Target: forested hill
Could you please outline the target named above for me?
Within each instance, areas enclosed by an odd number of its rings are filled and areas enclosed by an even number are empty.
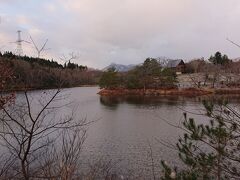
[[[15,59],[22,60],[28,62],[32,64],[35,63],[45,67],[58,68],[65,68],[76,69],[87,70],[87,66],[80,65],[73,63],[69,62],[71,61],[66,62],[64,65],[58,63],[58,62],[51,60],[38,58],[26,56],[18,56],[12,53],[7,51],[8,52],[4,52],[3,55],[0,51],[0,57],[6,58],[10,60],[12,59],[15,60]]]
[[[87,66],[79,65],[75,63],[68,61],[63,65],[55,61],[51,60],[44,59],[25,56],[17,56],[11,52],[6,52],[4,53],[0,53],[0,60],[4,64],[12,69],[13,75],[12,81],[8,83],[8,88],[20,90],[25,88],[36,89],[48,88],[65,87],[71,87],[83,85],[94,85],[98,83],[99,76],[101,76],[101,71],[89,69]]]

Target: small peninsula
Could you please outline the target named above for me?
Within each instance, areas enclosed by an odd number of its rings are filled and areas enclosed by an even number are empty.
[[[171,60],[152,58],[147,58],[142,64],[138,65],[126,72],[119,72],[113,67],[110,68],[104,71],[100,79],[99,84],[101,89],[98,94],[102,96],[122,96],[126,95],[149,96],[174,95],[185,96],[197,96],[217,94],[240,94],[240,79],[238,69],[235,68],[240,64],[228,59],[227,55],[222,56],[220,52],[216,52],[215,55],[210,57],[208,62],[203,59],[197,59],[187,63],[180,59]]]

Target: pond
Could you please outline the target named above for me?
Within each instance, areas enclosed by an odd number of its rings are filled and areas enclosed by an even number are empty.
[[[129,174],[133,173],[143,177],[148,174],[151,174],[151,169],[152,163],[157,167],[156,171],[160,171],[161,160],[165,160],[170,164],[175,165],[179,164],[177,153],[171,145],[175,145],[179,137],[184,133],[175,126],[180,126],[184,118],[183,113],[187,111],[187,116],[195,118],[198,123],[207,123],[208,119],[204,116],[202,101],[204,99],[212,99],[217,100],[221,98],[216,96],[212,97],[192,97],[170,96],[148,97],[139,97],[135,96],[125,97],[102,97],[97,94],[99,87],[76,87],[78,88],[63,89],[61,93],[63,98],[59,104],[64,105],[61,109],[61,111],[57,111],[58,115],[68,114],[74,108],[74,116],[77,120],[85,118],[89,121],[95,121],[87,127],[87,138],[84,144],[84,148],[82,154],[82,162],[86,164],[100,161],[111,162],[113,165],[113,171],[118,174]],[[237,106],[240,101],[240,97],[236,96],[226,96],[225,98],[233,104]],[[36,98],[44,96],[45,91],[33,91],[29,93],[31,97]],[[19,93],[18,97],[22,97],[22,93]],[[153,162],[151,157],[153,157]]]

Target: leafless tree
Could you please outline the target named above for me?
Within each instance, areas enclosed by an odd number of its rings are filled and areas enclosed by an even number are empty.
[[[217,84],[218,86],[220,82],[220,75],[221,77],[224,73],[224,69],[222,68],[225,68],[220,66],[222,65],[215,65],[211,64],[207,67],[209,68],[206,68],[206,74],[208,71],[208,80],[210,81],[211,85],[212,88],[216,88]]]
[[[57,106],[58,101],[62,100],[62,96],[60,96],[60,89],[56,89],[44,94],[37,102],[39,109],[33,108],[34,99],[29,96],[28,92],[24,92],[24,97],[21,103],[16,103],[10,107],[1,106],[0,120],[1,126],[0,133],[1,143],[8,155],[8,157],[15,161],[14,165],[10,166],[11,174],[13,178],[20,177],[27,179],[35,178],[39,169],[36,164],[43,152],[55,143],[59,141],[59,133],[63,133],[63,130],[68,130],[69,132],[64,134],[66,139],[62,138],[62,147],[65,154],[65,161],[68,168],[73,164],[76,157],[72,157],[70,158],[68,153],[74,153],[79,150],[76,149],[76,145],[81,145],[84,139],[85,133],[83,127],[88,124],[85,119],[76,121],[73,116],[73,114],[65,117],[58,117],[54,112],[62,106]],[[70,135],[70,130],[75,130],[75,134]],[[82,135],[76,133],[76,127],[81,134]],[[75,144],[77,138],[79,142]],[[66,175],[67,172],[63,173]]]
[[[107,180],[124,179],[120,176],[122,175],[118,175],[115,173],[113,173],[113,169],[117,167],[118,163],[122,160],[114,161],[111,159],[104,160],[104,158],[103,156],[101,157],[93,162],[94,163],[89,163],[87,172],[84,176],[83,174],[84,179],[88,180],[103,179]]]
[[[81,127],[77,127],[72,131],[67,130],[63,131],[58,145],[48,147],[46,152],[43,154],[43,158],[39,161],[40,165],[40,167],[37,173],[38,177],[52,179],[50,178],[64,179],[68,180],[69,179],[73,179],[79,176],[78,172],[80,168],[79,163],[82,149],[86,136],[86,131],[85,129]]]
[[[74,52],[69,53],[68,55],[62,54],[62,57],[61,55],[60,60],[64,63],[70,62],[71,60],[75,60],[79,58],[79,54]]]
[[[5,63],[3,59],[0,59],[0,110],[2,105],[3,106],[4,106],[10,102],[12,102],[14,99],[14,93],[9,93],[7,94],[5,93],[8,88],[7,86],[9,82],[10,81],[14,78],[13,73],[13,71],[8,64]]]

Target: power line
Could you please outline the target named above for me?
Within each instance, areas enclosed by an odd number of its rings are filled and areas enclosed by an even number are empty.
[[[227,38],[226,40],[238,47],[240,48],[240,45],[234,42]]]

